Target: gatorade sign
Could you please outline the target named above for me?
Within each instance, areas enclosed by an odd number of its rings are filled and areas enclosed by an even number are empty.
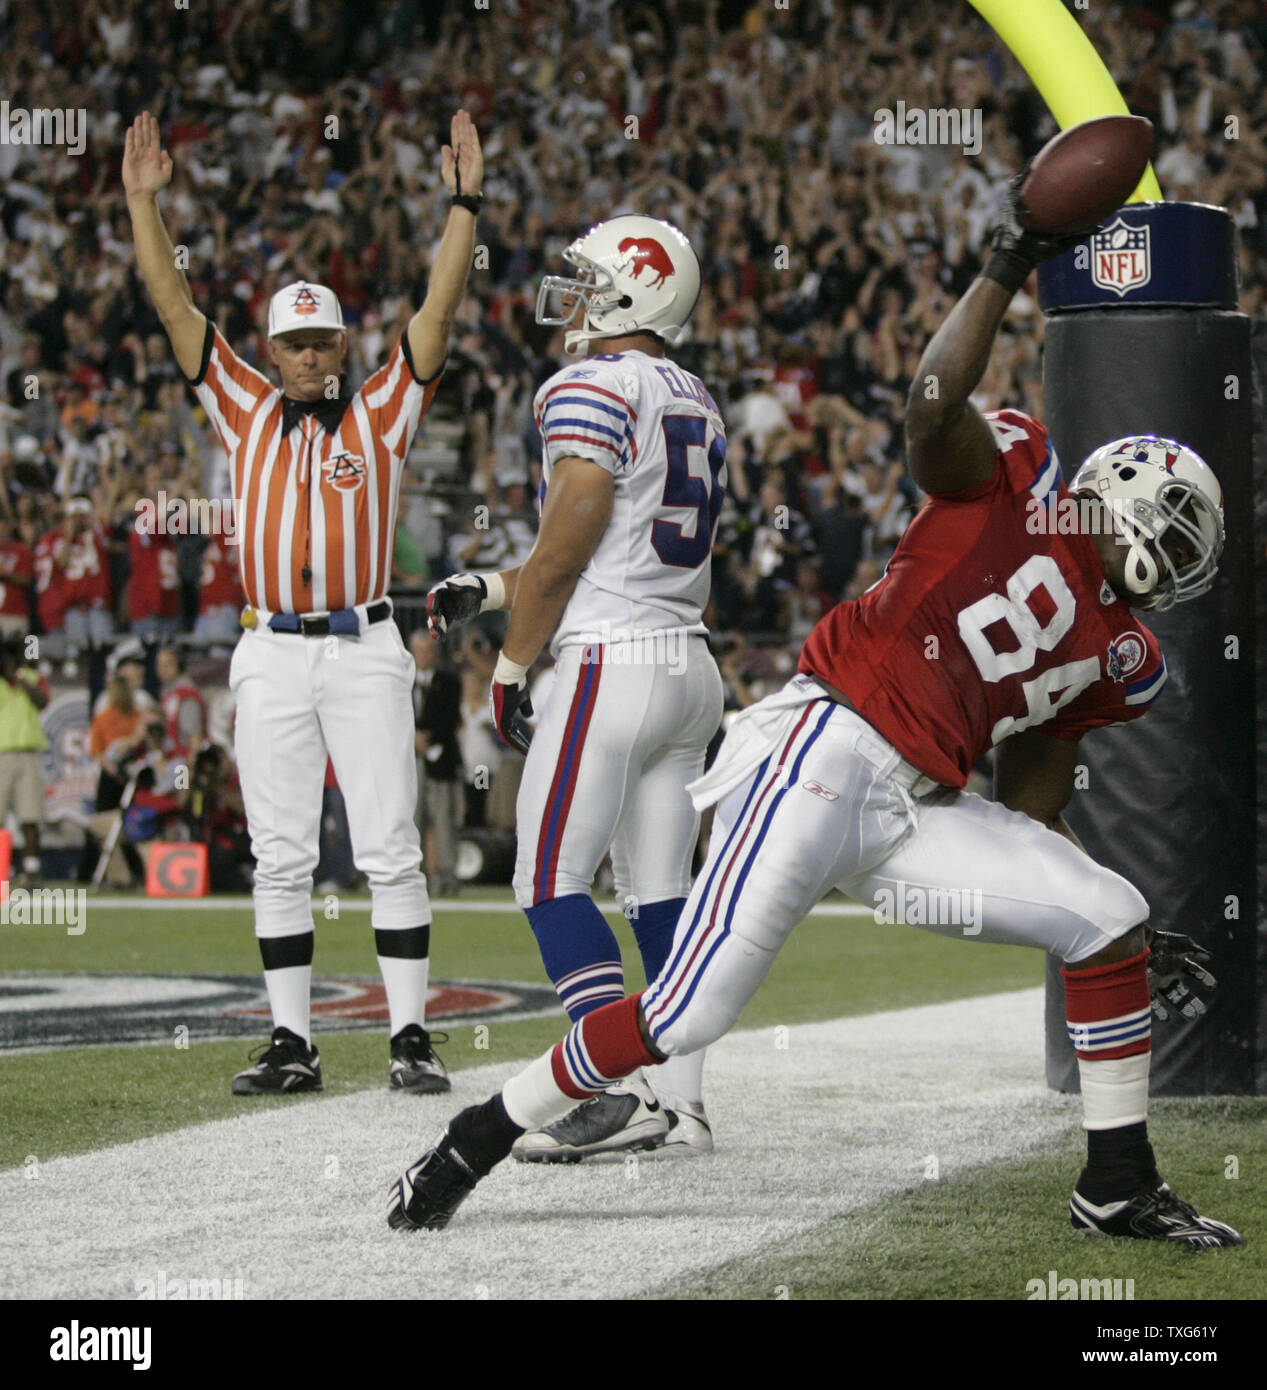
[[[152,847],[148,866],[146,888],[148,895],[155,897],[187,898],[204,896],[209,893],[209,874],[207,845],[199,843],[175,842],[171,843],[155,843]]]

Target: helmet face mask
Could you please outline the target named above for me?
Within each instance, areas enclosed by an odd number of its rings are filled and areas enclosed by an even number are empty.
[[[567,260],[578,267],[580,274],[574,278],[550,275],[543,277],[539,289],[535,315],[535,322],[544,326],[567,327],[576,323],[579,314],[584,318],[592,299],[609,294],[613,288],[612,275],[602,267],[577,257],[569,251],[564,253]],[[558,313],[551,313],[553,296],[559,297]],[[570,308],[566,301],[570,298]]]
[[[1194,450],[1170,440],[1147,434],[1114,441],[1094,451],[1077,472],[1071,489],[1096,497],[1106,505],[1120,542],[1128,548],[1123,567],[1124,584],[1133,606],[1160,612],[1207,592],[1214,584],[1224,540],[1222,493],[1213,473]]]
[[[1222,544],[1221,519],[1204,496],[1188,484],[1178,483],[1165,487],[1154,502],[1137,501],[1133,540],[1128,539],[1131,549],[1126,569],[1128,586],[1138,595],[1137,607],[1163,612],[1178,603],[1202,595],[1213,585]],[[1212,548],[1195,518],[1203,512],[1218,523],[1218,549]]]
[[[679,341],[700,292],[699,262],[687,238],[676,228],[655,218],[631,214],[597,224],[567,248],[563,257],[580,272],[576,277],[544,276],[539,288],[534,319],[542,325],[566,328],[565,346],[569,355],[583,352],[588,341],[646,332],[672,343]]]

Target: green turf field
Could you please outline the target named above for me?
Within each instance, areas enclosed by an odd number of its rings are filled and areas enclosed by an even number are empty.
[[[0,1166],[18,1164],[25,1156],[73,1153],[240,1112],[243,1102],[228,1092],[227,1079],[245,1063],[245,1048],[236,1041],[197,1043],[187,1050],[158,1046],[94,1047],[76,1051],[70,1069],[62,1050],[0,1057],[0,1112],[9,1119],[0,1138]],[[949,942],[907,927],[878,927],[866,917],[821,917],[809,919],[794,934],[740,1026],[787,1025],[1019,988],[1041,982],[1042,960],[1022,950]],[[93,903],[83,936],[68,936],[54,927],[10,927],[5,942],[4,971],[195,973],[251,973],[259,968],[249,908],[214,910],[173,907],[141,911]],[[519,913],[488,913],[463,906],[462,910],[439,910],[433,928],[433,975],[439,978],[541,981],[542,969],[533,934]],[[562,1010],[557,1019],[504,1020],[489,1025],[485,1047],[477,1049],[471,1025],[445,1025],[451,1041],[442,1051],[449,1069],[534,1056],[562,1035]],[[339,920],[319,922],[314,974],[372,976],[376,969],[366,901],[344,904]],[[382,1085],[386,1065],[383,1036],[350,1031],[320,1041],[327,1094]],[[631,988],[642,982],[641,965],[613,910]],[[51,1093],[59,1095],[56,1110],[46,1103]]]
[[[1249,1249],[1206,1256],[1124,1242],[1086,1242],[1065,1228],[1053,1239],[1053,1211],[1059,1214],[1081,1161],[1078,1133],[1036,1155],[918,1184],[846,1220],[840,1220],[658,1290],[665,1297],[1024,1299],[1026,1282],[1054,1268],[1073,1277],[1131,1276],[1138,1298],[1252,1297],[1267,1289],[1267,1262],[1251,1233],[1263,1230],[1266,1101],[1242,1099],[1159,1102],[1154,1132],[1168,1172],[1183,1171],[1183,1195],[1252,1235]],[[71,1048],[0,1054],[0,1169],[94,1150],[272,1107],[323,1105],[327,1097],[385,1088],[385,1029],[321,1034],[325,1095],[274,1101],[231,1097],[228,1078],[243,1065],[250,1040]],[[1005,993],[1042,984],[1043,960],[1036,952],[953,941],[905,927],[876,926],[866,914],[815,914],[797,930],[738,1026],[749,1029],[807,1024]],[[76,937],[50,926],[5,927],[2,972],[248,974],[259,970],[249,906],[127,908],[106,900],[91,902],[85,933]],[[508,894],[491,894],[437,909],[432,946],[433,978],[541,982],[543,977],[534,939],[521,914],[505,910]],[[555,1018],[495,1019],[479,1037],[471,1024],[445,1025],[451,1039],[441,1050],[450,1070],[533,1057],[562,1035],[562,1012]],[[366,901],[344,900],[337,921],[319,918],[314,976],[373,977],[376,969]],[[613,909],[631,986],[642,983],[630,935]],[[1237,1156],[1238,1177],[1225,1176],[1228,1156]]]

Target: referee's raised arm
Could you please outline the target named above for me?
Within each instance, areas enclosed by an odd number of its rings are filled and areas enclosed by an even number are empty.
[[[443,365],[452,324],[463,295],[473,258],[476,218],[482,194],[483,158],[478,134],[468,112],[460,109],[451,120],[451,144],[442,146],[442,179],[455,198],[436,257],[431,269],[426,298],[406,329],[409,351],[416,377],[423,382],[432,379]]]
[[[126,132],[122,176],[140,272],[172,345],[177,362],[186,377],[193,380],[199,374],[206,333],[206,316],[195,306],[186,277],[176,263],[176,255],[157,205],[157,193],[170,182],[173,170],[172,157],[162,149],[157,120],[147,112],[140,113]]]

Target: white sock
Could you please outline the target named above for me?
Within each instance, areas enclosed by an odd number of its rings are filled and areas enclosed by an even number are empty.
[[[577,1105],[578,1101],[561,1090],[554,1079],[552,1047],[507,1082],[502,1089],[502,1099],[508,1115],[513,1122],[527,1131],[538,1130],[561,1118]]]
[[[672,1056],[652,1071],[650,1075],[657,1092],[694,1105],[702,1105],[702,1074],[706,1049],[701,1048],[691,1053]]]
[[[1146,1052],[1118,1059],[1098,1060],[1078,1058],[1084,1116],[1084,1128],[1099,1130],[1119,1128],[1138,1123],[1147,1118],[1150,1054]]]
[[[285,1027],[303,1039],[311,1047],[309,1009],[312,968],[310,964],[266,970],[264,975],[274,1027]]]
[[[429,958],[411,959],[384,956],[377,957],[386,990],[390,1021],[390,1033],[393,1037],[412,1022],[425,1027],[429,971]]]

